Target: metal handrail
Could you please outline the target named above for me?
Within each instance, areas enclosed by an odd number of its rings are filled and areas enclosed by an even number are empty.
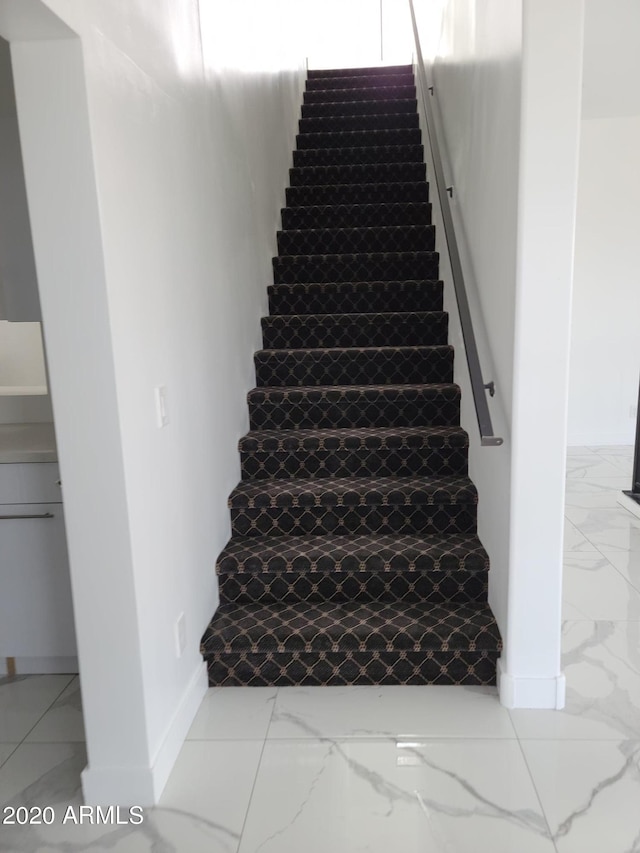
[[[470,378],[482,446],[499,446],[503,444],[503,438],[495,435],[485,391],[494,397],[496,384],[492,381],[485,382],[482,373],[460,256],[454,226],[449,199],[454,189],[446,184],[437,136],[433,108],[425,92],[434,93],[434,87],[429,84],[423,59],[415,14],[413,0],[409,1],[419,74],[421,78],[421,88],[429,143],[442,215],[448,251]]]

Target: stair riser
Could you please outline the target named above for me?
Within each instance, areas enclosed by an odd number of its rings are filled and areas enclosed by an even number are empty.
[[[399,74],[407,75],[413,73],[413,65],[408,65],[378,66],[336,69],[335,68],[327,69],[309,69],[307,75],[309,80],[315,80],[324,78],[357,77],[373,77],[377,78]]]
[[[449,383],[453,382],[453,351],[446,348],[434,350],[412,350],[405,351],[361,350],[261,351],[254,356],[258,387],[308,386],[333,385]]]
[[[416,100],[416,88],[411,82],[404,85],[373,86],[353,88],[347,87],[343,89],[337,88],[321,90],[315,89],[305,91],[303,98],[303,105],[316,105],[328,103],[338,103],[347,102],[354,103],[362,101]]]
[[[296,255],[401,252],[412,252],[433,251],[435,247],[435,232],[433,226],[402,226],[396,227],[343,228],[309,229],[301,231],[278,231],[277,240],[279,256]]]
[[[496,666],[499,653],[479,652],[435,652],[431,653],[415,652],[382,652],[373,657],[374,653],[324,653],[321,658],[313,654],[286,653],[275,657],[262,654],[231,655],[208,657],[209,686],[305,686],[428,685],[491,686],[496,685]]]
[[[392,281],[388,282],[374,282],[276,285],[268,286],[268,293],[270,313],[274,315],[285,315],[319,313],[343,313],[441,311],[443,304],[443,284],[438,281]]]
[[[324,74],[320,77],[313,77],[310,72],[305,86],[305,92],[327,92],[332,90],[343,91],[347,89],[385,89],[398,86],[413,86],[415,81],[413,69],[409,68],[404,71],[389,71],[385,74],[336,74],[330,75]]]
[[[296,138],[296,145],[299,150],[350,147],[377,147],[387,145],[421,145],[421,130],[417,127],[407,129],[385,129],[366,131],[329,132],[307,133],[298,134]]]
[[[417,104],[414,96],[405,99],[389,101],[377,100],[363,100],[351,101],[345,100],[336,102],[310,103],[304,104],[301,109],[301,118],[333,117],[367,115],[410,114],[416,112]]]
[[[431,225],[431,205],[427,203],[395,203],[397,204],[319,206],[282,209],[282,230],[300,230],[324,228],[355,228],[411,226]]]
[[[385,476],[396,476],[401,477],[438,475],[445,476],[466,476],[468,447],[446,448],[402,449],[388,451],[367,449],[359,450],[278,451],[246,452],[241,453],[242,479],[263,480],[274,479]]]
[[[251,430],[262,429],[361,428],[374,427],[454,426],[460,423],[460,392],[455,385],[446,390],[437,395],[425,390],[409,389],[402,394],[367,391],[342,392],[318,391],[301,392],[294,388],[281,391],[277,389],[267,391],[259,389],[250,393],[249,402]]]
[[[435,252],[393,253],[394,252],[345,255],[318,255],[277,257],[273,259],[274,284],[355,282],[366,281],[412,280],[437,280],[439,273],[439,255]]]
[[[253,654],[207,655],[209,686],[297,686],[396,685],[421,685],[432,684],[445,685],[490,686],[496,684],[496,666],[499,653],[486,652],[450,651],[437,651],[430,652],[324,652],[321,656],[313,653]]]
[[[258,576],[248,573],[219,573],[219,587],[221,599],[227,602],[268,604],[325,601],[340,603],[351,601],[371,602],[376,601],[396,601],[442,603],[453,602],[463,604],[487,601],[488,586],[486,573],[471,573],[461,570],[446,572],[428,572],[413,571],[380,573],[367,571],[312,571],[302,574],[298,572],[262,573]]]
[[[375,89],[402,86],[414,86],[414,77],[412,71],[407,73],[370,76],[361,75],[357,77],[351,76],[314,79],[308,79],[306,83],[306,93],[318,91],[343,90],[369,88]]]
[[[342,347],[365,347],[442,345],[447,343],[448,329],[448,315],[443,313],[404,315],[398,314],[372,315],[321,315],[301,317],[267,317],[262,319],[264,349],[300,349]]]
[[[250,536],[304,535],[395,534],[415,534],[423,535],[476,532],[476,506],[472,504],[428,504],[415,506],[365,506],[232,508],[231,512],[232,530],[235,535]]]
[[[426,180],[426,167],[424,163],[393,163],[389,164],[365,164],[303,167],[290,169],[290,187],[308,187],[361,184],[407,183],[422,182]]]
[[[341,116],[329,117],[301,118],[298,125],[300,134],[311,133],[323,133],[341,131],[350,131],[384,129],[395,129],[418,128],[419,124],[418,113],[405,113],[374,115]]]
[[[375,183],[316,186],[289,187],[285,190],[287,207],[336,205],[429,202],[429,185],[426,181],[410,183]]]
[[[387,163],[408,163],[415,162],[422,163],[424,159],[424,150],[422,145],[389,145],[372,147],[350,148],[304,149],[293,152],[293,167],[301,167],[331,165],[346,165],[372,163],[378,164]]]

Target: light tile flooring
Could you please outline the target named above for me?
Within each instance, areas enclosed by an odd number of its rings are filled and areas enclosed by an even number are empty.
[[[203,703],[157,809],[147,811],[141,826],[61,826],[60,819],[67,804],[79,804],[79,774],[85,762],[78,681],[66,676],[33,677],[0,683],[0,804],[56,807],[58,818],[54,826],[0,827],[0,850],[18,853],[102,851],[117,853],[222,853],[352,853],[356,851],[426,853],[632,853],[640,848],[640,521],[617,505],[617,493],[630,485],[631,448],[572,449],[569,454],[565,580],[564,666],[568,681],[567,706],[563,712],[508,711],[499,705],[494,690],[453,688],[212,689]]]

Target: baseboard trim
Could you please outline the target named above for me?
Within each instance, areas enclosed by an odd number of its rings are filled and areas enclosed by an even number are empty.
[[[499,698],[502,705],[507,708],[516,709],[561,709],[565,706],[566,680],[564,674],[549,678],[521,677],[511,675],[505,672],[503,660],[499,658],[497,668],[497,677]]]
[[[158,801],[185,740],[187,734],[208,688],[208,676],[206,663],[201,661],[194,673],[172,720],[166,730],[162,742],[153,760],[154,794],[154,805]]]
[[[92,805],[129,807],[134,806],[151,807],[157,804],[193,720],[208,687],[207,669],[204,661],[199,664],[167,729],[150,766],[126,767],[87,767],[82,773],[82,786],[85,805]]]
[[[15,675],[50,674],[77,674],[79,670],[78,667],[78,658],[74,656],[66,657],[17,657],[13,658],[15,669]],[[0,675],[8,675],[6,659],[1,657],[0,662]]]

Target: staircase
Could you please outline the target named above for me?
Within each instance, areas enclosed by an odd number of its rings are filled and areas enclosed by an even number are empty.
[[[460,390],[453,382],[453,351],[447,341],[447,316],[444,311],[411,66],[309,72],[273,272],[275,284],[269,288],[270,315],[262,320],[264,349],[255,354],[257,387],[248,394],[251,431],[239,441],[243,480],[229,497],[233,535],[217,562],[221,601],[201,644],[212,685],[493,684],[501,640],[487,600],[488,557],[476,534],[477,491],[467,475],[468,437],[459,424]]]

